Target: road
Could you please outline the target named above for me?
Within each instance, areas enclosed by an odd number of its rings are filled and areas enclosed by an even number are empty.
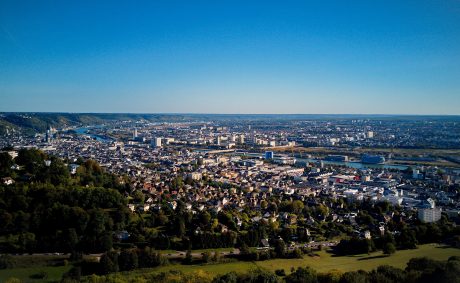
[[[305,247],[310,248],[317,248],[318,246],[327,247],[332,247],[337,245],[339,241],[324,241],[320,242],[314,242],[306,244],[296,244],[295,246],[291,246],[286,249],[291,251],[295,249],[296,248],[301,248]],[[187,251],[176,251],[173,253],[169,253],[163,255],[169,259],[178,259],[185,258],[186,252]],[[227,252],[219,252],[220,255],[223,256],[237,255],[241,254],[239,249],[233,249],[233,251]],[[197,258],[201,257],[204,253],[194,252],[192,250],[192,256],[193,258]],[[211,250],[209,255],[213,256],[215,252]]]
[[[314,242],[306,244],[297,244],[286,249],[291,251],[297,248],[301,248],[305,247],[310,248],[316,248],[321,245],[323,247],[332,247],[338,244],[338,241],[325,241],[321,242]],[[23,254],[11,254],[14,256],[45,256],[66,257],[69,255],[55,252],[53,253],[45,253]],[[163,253],[163,257],[164,256],[169,259],[181,259],[186,257],[186,251],[176,251],[169,253]],[[226,251],[218,252],[220,256],[227,257],[225,256],[240,255],[240,250],[235,248],[231,251]],[[203,253],[201,252],[192,252],[192,258],[198,258],[202,257]],[[103,254],[88,254],[87,257],[100,258]],[[214,256],[215,251],[210,250],[210,256]]]

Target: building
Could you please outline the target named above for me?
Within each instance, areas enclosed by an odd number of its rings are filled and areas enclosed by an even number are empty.
[[[10,177],[4,177],[6,178],[2,178],[2,183],[6,185],[10,185],[14,184],[15,181]]]
[[[325,159],[326,161],[341,162],[348,162],[348,156],[342,155],[328,155]]]
[[[49,128],[46,132],[45,139],[46,143],[51,143],[52,141],[52,134],[50,129]]]
[[[364,238],[370,240],[372,238],[371,235],[370,231],[368,230],[367,229],[364,233]]]
[[[138,136],[137,128],[135,128],[133,134],[133,139],[136,139]]]
[[[274,154],[273,151],[266,151],[265,154],[265,159],[270,159],[270,160],[274,158]]]
[[[77,173],[77,170],[80,165],[76,164],[71,164],[69,165],[70,173],[73,175]]]
[[[413,170],[413,174],[412,175],[413,179],[423,179],[423,174],[421,174],[419,170],[414,168]]]
[[[0,151],[1,153],[5,152],[9,154],[13,160],[15,158],[18,156],[18,152],[13,150],[9,151]]]
[[[366,134],[367,138],[373,138],[374,136],[374,132],[372,131],[368,131]]]
[[[435,222],[439,221],[441,217],[442,208],[424,208],[418,210],[418,217],[420,221],[428,223]]]
[[[193,173],[186,174],[185,178],[189,178],[193,180],[198,181],[202,179],[202,174],[198,172],[191,172]]]
[[[417,207],[421,209],[431,209],[435,208],[435,201],[431,198],[427,198],[429,199],[424,200],[419,203]]]
[[[152,146],[155,147],[161,147],[162,145],[162,138],[158,137],[157,137],[153,139],[152,142]]]
[[[382,156],[374,155],[370,155],[364,154],[361,159],[361,162],[365,164],[384,164],[385,162],[385,158]]]

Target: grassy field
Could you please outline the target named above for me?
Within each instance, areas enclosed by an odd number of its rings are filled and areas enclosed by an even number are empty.
[[[71,265],[64,266],[62,262],[69,257],[64,255],[56,256],[58,255],[42,255],[38,256],[26,255],[13,256],[15,263],[15,269],[0,270],[0,282],[5,282],[8,278],[13,277],[21,279],[22,282],[57,282],[61,279],[63,274],[71,269]],[[32,275],[37,274],[41,272],[46,272],[48,278],[44,279],[33,279],[29,277]]]
[[[325,251],[316,252],[318,256],[306,256],[302,259],[277,259],[255,262],[243,262],[239,261],[216,264],[200,265],[186,265],[174,264],[157,268],[149,269],[142,269],[131,272],[121,273],[128,278],[147,273],[155,273],[166,272],[172,270],[179,270],[185,273],[194,272],[198,270],[202,270],[213,275],[224,274],[233,271],[241,273],[260,268],[272,271],[279,269],[284,269],[286,273],[290,273],[291,268],[309,266],[320,272],[324,272],[335,270],[344,272],[354,270],[371,270],[381,265],[389,265],[401,268],[405,268],[407,263],[411,258],[420,257],[427,257],[438,260],[445,260],[452,256],[460,256],[460,249],[451,248],[435,244],[420,245],[418,249],[412,250],[397,251],[395,255],[387,256],[383,255],[382,252],[352,256],[337,257]],[[48,282],[59,281],[63,274],[69,270],[72,266],[46,267],[35,266],[37,267],[17,268],[6,270],[0,270],[0,282],[5,282],[7,278],[14,277],[18,278],[25,282]],[[29,277],[42,271],[46,272],[48,276],[46,280],[40,280],[32,279]]]
[[[423,245],[414,250],[397,251],[394,255],[388,256],[383,255],[382,252],[378,252],[370,254],[351,256],[336,257],[323,251],[323,252],[318,253],[320,257],[306,257],[303,259],[292,259],[288,260],[282,259],[277,259],[261,262],[257,262],[257,266],[273,271],[282,268],[287,271],[291,269],[291,267],[309,266],[320,272],[325,272],[331,270],[349,271],[362,269],[363,270],[371,270],[381,265],[389,265],[400,268],[405,268],[407,263],[411,258],[418,257],[427,257],[438,260],[445,260],[454,255],[460,256],[460,249],[449,248],[436,245]]]
[[[430,244],[418,246],[418,249],[412,250],[397,251],[395,255],[386,256],[379,252],[368,254],[352,256],[336,257],[325,251],[318,252],[319,257],[314,257],[306,256],[302,259],[277,259],[255,262],[233,262],[217,264],[201,265],[171,265],[152,269],[140,270],[129,273],[128,276],[139,274],[144,274],[147,272],[166,272],[170,270],[179,270],[185,273],[201,270],[215,275],[222,274],[232,271],[239,272],[246,272],[253,269],[261,268],[273,271],[277,269],[284,269],[288,274],[292,267],[309,266],[320,272],[326,272],[332,270],[347,271],[363,269],[364,270],[371,270],[380,265],[389,265],[401,268],[405,268],[407,263],[411,258],[418,257],[427,257],[438,260],[446,260],[451,256],[455,255],[460,256],[460,250],[455,248],[445,247],[438,245]]]
[[[48,266],[44,267],[17,268],[4,270],[0,270],[0,282],[5,282],[9,278],[14,277],[20,279],[23,283],[32,282],[32,283],[39,282],[59,282],[65,272],[69,271],[71,268],[70,264],[69,266],[64,266],[52,267]],[[48,278],[44,279],[31,279],[30,276],[41,272],[46,272]]]
[[[68,255],[40,255],[40,256],[24,254],[25,255],[17,255],[13,256],[13,259],[15,263],[15,267],[18,268],[34,267],[51,266],[56,266],[63,265],[64,260],[68,259]]]

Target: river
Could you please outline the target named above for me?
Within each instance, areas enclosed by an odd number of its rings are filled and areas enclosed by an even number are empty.
[[[90,137],[98,141],[108,143],[106,142],[111,142],[114,140],[111,138],[99,135],[93,134],[88,133],[89,130],[97,127],[82,127],[80,128],[76,128],[73,130],[77,133],[76,134],[89,136]]]
[[[333,161],[329,161],[317,159],[312,159],[296,158],[296,162],[310,162],[319,163],[321,160],[325,165],[329,164],[334,165],[341,165],[346,166],[352,168],[362,169],[366,168],[379,169],[377,168],[387,169],[391,169],[404,170],[408,168],[409,167],[405,165],[383,164],[367,164],[359,162],[347,162]]]
[[[404,170],[408,168],[408,166],[406,165],[383,164],[366,164],[359,162],[348,162],[332,161],[328,161],[319,159],[303,158],[296,158],[296,163],[304,162],[304,163],[308,162],[313,163],[318,163],[322,161],[326,166],[327,164],[334,165],[340,165],[352,168],[363,169],[367,168],[378,169],[378,168],[385,169],[391,169]],[[245,153],[245,155],[253,157],[263,157],[263,153]],[[275,154],[275,159],[276,157],[276,152]]]

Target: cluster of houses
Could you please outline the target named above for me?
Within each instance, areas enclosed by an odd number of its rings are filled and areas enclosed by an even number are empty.
[[[76,174],[79,158],[96,160],[109,171],[119,175],[126,175],[130,177],[132,190],[142,192],[145,196],[145,201],[141,203],[130,202],[129,207],[132,211],[146,212],[152,210],[160,210],[162,201],[167,198],[171,208],[176,209],[178,200],[185,203],[186,209],[196,213],[203,210],[217,212],[229,209],[248,209],[260,212],[249,221],[253,222],[264,221],[271,222],[278,221],[286,225],[294,225],[298,219],[296,215],[284,213],[275,214],[266,207],[267,200],[275,196],[283,199],[311,201],[311,197],[341,198],[350,203],[367,201],[372,202],[387,201],[392,204],[401,206],[408,210],[416,210],[419,219],[425,222],[437,222],[445,212],[450,218],[458,218],[460,209],[457,192],[445,189],[460,184],[460,171],[431,167],[416,168],[411,175],[401,171],[382,168],[373,169],[367,168],[360,169],[331,165],[326,166],[310,163],[299,165],[294,159],[286,157],[278,158],[282,162],[277,162],[263,154],[243,154],[235,150],[227,150],[236,146],[249,145],[281,145],[292,146],[296,143],[285,133],[277,134],[271,129],[263,134],[252,131],[246,133],[242,131],[234,132],[225,127],[201,126],[188,126],[181,124],[173,131],[166,127],[156,127],[154,132],[144,135],[141,129],[134,129],[133,136],[124,142],[114,140],[101,141],[87,135],[61,134],[52,143],[43,140],[38,136],[32,139],[22,138],[8,141],[16,148],[25,147],[36,147],[67,160],[71,174]],[[332,221],[353,221],[354,215],[338,215],[334,213],[334,207],[330,207]],[[374,139],[374,133],[368,130],[360,134],[362,139]],[[2,178],[2,184],[11,185],[14,181],[11,177]],[[368,231],[358,231],[364,237],[370,237]],[[242,219],[236,219],[236,224],[242,226]],[[145,141],[146,137],[154,140],[153,144]],[[10,154],[14,155],[16,151],[12,150]],[[384,231],[383,224],[379,230]],[[223,226],[222,231],[228,228]]]

